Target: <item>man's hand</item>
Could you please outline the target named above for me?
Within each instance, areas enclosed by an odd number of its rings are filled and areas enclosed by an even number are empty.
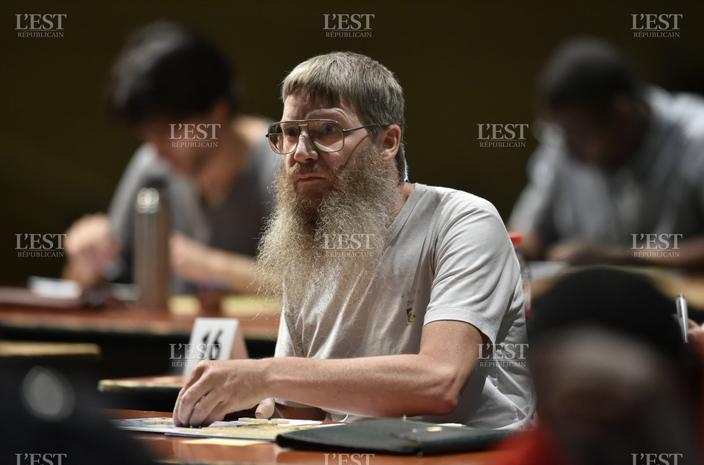
[[[119,245],[113,236],[107,215],[100,213],[85,216],[77,221],[68,229],[66,238],[65,247],[69,262],[65,274],[67,279],[75,280],[83,287],[89,287],[94,285],[111,262],[115,260],[119,253],[120,249]]]
[[[255,417],[262,419],[267,419],[271,418],[274,414],[276,410],[275,398],[266,398],[261,401],[257,407],[255,411]]]
[[[215,421],[222,420],[227,413],[251,408],[264,399],[270,396],[265,392],[264,371],[267,365],[265,360],[245,360],[203,361],[198,364],[179,394],[174,409],[173,416],[174,424],[178,426],[190,425],[195,426],[208,425]]]
[[[628,254],[628,251],[617,247],[600,245],[586,242],[564,242],[554,246],[547,251],[547,259],[553,261],[560,261],[578,265],[601,264],[622,264],[628,262],[633,257]]]

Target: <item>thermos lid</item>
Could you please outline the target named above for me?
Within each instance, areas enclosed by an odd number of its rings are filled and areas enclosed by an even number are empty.
[[[516,248],[520,248],[522,244],[523,239],[523,235],[521,233],[517,232],[509,232],[509,236],[513,246]]]
[[[155,213],[159,210],[160,200],[160,192],[157,188],[151,187],[144,187],[138,192],[136,203],[136,212],[139,214],[148,214]]]

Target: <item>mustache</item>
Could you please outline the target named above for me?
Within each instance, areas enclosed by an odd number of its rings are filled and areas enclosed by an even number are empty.
[[[320,162],[316,161],[316,162],[308,164],[301,164],[297,162],[291,168],[287,168],[286,171],[288,176],[292,176],[300,174],[330,175],[331,174],[327,168]]]

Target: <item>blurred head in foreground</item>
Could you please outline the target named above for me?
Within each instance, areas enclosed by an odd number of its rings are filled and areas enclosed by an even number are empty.
[[[113,66],[108,93],[108,105],[111,113],[131,127],[141,139],[153,145],[158,154],[174,171],[187,175],[196,175],[218,145],[217,140],[237,113],[237,102],[233,93],[234,73],[223,53],[203,37],[175,23],[160,21],[148,25],[132,35]]]
[[[604,168],[618,166],[630,158],[641,145],[647,126],[649,110],[642,96],[641,86],[632,73],[624,58],[605,41],[583,38],[570,41],[560,47],[546,64],[539,82],[539,89],[541,109],[545,120],[556,125],[563,133],[569,154],[578,160]]]
[[[700,373],[698,364],[682,340],[679,327],[673,317],[674,303],[657,292],[647,280],[636,275],[608,268],[592,268],[570,274],[562,279],[535,304],[535,316],[529,328],[530,355],[529,362],[536,389],[540,423],[556,445],[565,462],[577,465],[595,465],[654,463],[647,460],[654,454],[668,463],[701,464],[697,443],[700,406]]]
[[[111,424],[104,416],[96,397],[95,380],[79,371],[50,361],[53,366],[34,365],[30,360],[25,361],[22,357],[18,359],[0,358],[0,370],[2,377],[0,384],[1,412],[3,420],[0,424],[0,463],[24,465],[149,465],[155,463],[148,455],[143,446]]]

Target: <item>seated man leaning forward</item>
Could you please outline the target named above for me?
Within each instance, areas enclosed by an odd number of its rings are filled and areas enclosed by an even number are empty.
[[[275,399],[324,409],[335,420],[350,415],[373,416],[419,416],[428,421],[459,422],[473,427],[516,428],[533,414],[532,389],[523,358],[526,334],[519,266],[500,216],[489,202],[465,192],[407,182],[403,149],[404,101],[402,89],[389,69],[368,57],[347,51],[313,57],[297,66],[282,83],[283,120],[270,126],[268,136],[274,151],[285,157],[276,181],[277,204],[260,247],[259,260],[266,278],[283,293],[283,309],[275,358],[201,362],[181,390],[175,406],[174,421],[181,425],[201,425],[222,419],[226,413],[256,406],[259,417],[272,415]]]

